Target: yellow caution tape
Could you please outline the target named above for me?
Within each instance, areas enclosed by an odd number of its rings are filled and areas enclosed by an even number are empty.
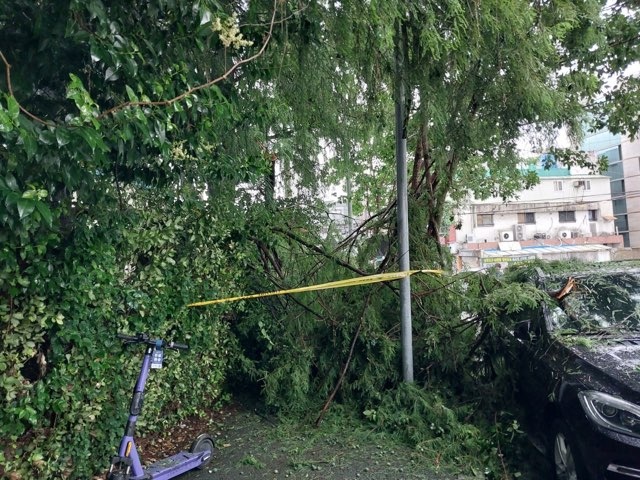
[[[187,307],[197,307],[242,300],[297,293],[338,288],[348,287],[401,279],[417,273],[427,273],[442,274],[443,270],[410,270],[406,271],[384,273],[331,282],[315,285],[284,290],[247,295],[192,303],[187,305]]]

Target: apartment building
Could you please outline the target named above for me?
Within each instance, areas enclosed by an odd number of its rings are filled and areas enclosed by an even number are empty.
[[[504,203],[500,199],[470,200],[467,205],[457,212],[460,222],[452,249],[458,256],[458,269],[476,269],[498,264],[506,264],[538,258],[550,260],[575,258],[587,261],[610,261],[614,249],[623,246],[624,238],[618,234],[611,194],[611,183],[608,176],[591,174],[586,170],[575,168],[569,169],[559,165],[544,170],[543,163],[549,159],[541,155],[539,164],[535,167],[541,182],[531,189],[520,192],[516,199]]]

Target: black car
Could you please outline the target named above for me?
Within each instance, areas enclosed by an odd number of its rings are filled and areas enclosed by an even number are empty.
[[[640,268],[613,271],[600,271],[548,276],[539,271],[538,284],[549,293],[549,301],[538,310],[520,312],[514,329],[515,359],[519,372],[519,394],[536,432],[540,434],[558,479],[640,479]]]

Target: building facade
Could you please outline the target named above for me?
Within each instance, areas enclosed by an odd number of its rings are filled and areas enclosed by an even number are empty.
[[[537,170],[541,182],[531,189],[520,192],[518,198],[505,203],[498,199],[472,200],[462,210],[458,211],[459,227],[455,232],[455,243],[451,249],[458,255],[458,268],[473,269],[487,267],[497,263],[504,264],[537,258],[552,259],[578,258],[588,261],[606,261],[612,259],[612,249],[623,246],[623,237],[618,235],[611,193],[611,182],[608,176],[590,174],[585,170],[564,168],[560,165],[545,169],[539,164]]]
[[[605,174],[610,177],[613,212],[616,218],[615,223],[616,230],[623,238],[625,247],[630,247],[634,249],[640,249],[640,141],[632,141],[628,136],[616,135],[604,130],[587,136],[582,146],[583,150],[589,152],[595,157],[604,156],[608,162],[608,170]]]

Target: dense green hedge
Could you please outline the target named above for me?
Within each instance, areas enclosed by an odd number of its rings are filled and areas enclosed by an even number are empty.
[[[228,329],[222,308],[186,309],[188,301],[228,294],[237,286],[244,254],[240,246],[232,242],[221,221],[204,202],[177,202],[168,197],[138,195],[116,218],[88,216],[76,224],[73,233],[66,238],[52,233],[34,214],[23,217],[16,235],[4,234],[0,260],[0,314],[0,393],[5,408],[0,409],[0,434],[5,448],[0,453],[0,465],[15,478],[86,478],[107,468],[126,420],[128,403],[142,353],[131,346],[125,349],[115,337],[116,331],[135,332],[141,331],[190,343],[189,353],[168,353],[169,368],[153,373],[139,426],[142,431],[160,428],[177,417],[198,413],[219,401],[229,355]],[[17,226],[20,214],[15,209],[15,218]]]

